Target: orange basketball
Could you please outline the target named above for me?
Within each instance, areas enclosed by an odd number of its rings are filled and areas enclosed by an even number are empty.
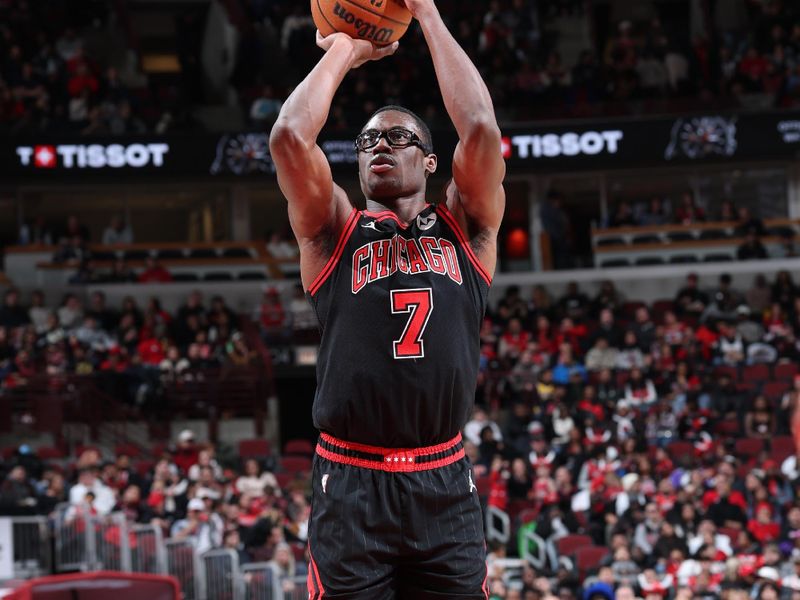
[[[325,36],[337,31],[345,33],[356,39],[363,39],[378,45],[388,45],[401,38],[409,27],[412,17],[402,0],[311,0],[312,17],[321,34]]]

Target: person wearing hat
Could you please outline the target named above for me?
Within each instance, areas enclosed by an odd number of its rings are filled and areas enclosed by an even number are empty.
[[[175,450],[173,461],[181,470],[184,474],[188,473],[189,469],[198,462],[199,454],[199,449],[195,441],[195,435],[193,431],[189,429],[183,429],[178,436],[178,441]]]
[[[173,525],[171,531],[172,537],[179,540],[190,538],[194,541],[196,551],[201,554],[211,549],[221,546],[223,530],[218,527],[216,520],[211,519],[205,503],[203,499],[195,497],[190,500],[187,506],[187,513],[186,518],[176,521]]]

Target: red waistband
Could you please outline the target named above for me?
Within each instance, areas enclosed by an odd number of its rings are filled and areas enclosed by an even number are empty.
[[[331,461],[366,468],[394,472],[408,472],[429,470],[439,468],[461,460],[466,454],[461,444],[462,438],[460,433],[447,442],[427,447],[394,449],[348,442],[322,432],[315,452],[321,457]],[[329,448],[322,446],[323,441]],[[374,455],[369,457],[364,455]]]

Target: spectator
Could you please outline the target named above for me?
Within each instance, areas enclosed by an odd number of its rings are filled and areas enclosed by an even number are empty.
[[[78,478],[78,482],[70,488],[69,495],[69,502],[74,506],[87,502],[90,504],[92,510],[101,515],[106,515],[110,513],[114,507],[116,503],[113,491],[100,480],[98,476],[96,467],[85,467],[79,473]]]
[[[744,432],[747,437],[754,438],[771,439],[776,433],[776,425],[775,412],[767,399],[764,395],[760,394],[753,401],[752,407],[746,412],[744,420]]]
[[[133,234],[131,229],[120,216],[113,216],[109,225],[104,231],[102,237],[102,244],[106,245],[127,244],[133,243]]]
[[[693,193],[689,191],[682,193],[680,202],[675,211],[675,218],[677,223],[685,225],[689,225],[705,221],[705,213],[703,209],[696,204]]]
[[[757,233],[751,229],[747,232],[745,240],[737,249],[737,258],[740,260],[767,259],[768,255],[766,249],[761,242]]]
[[[5,292],[3,305],[0,308],[0,327],[14,328],[23,326],[31,322],[27,311],[19,302],[19,291],[12,287]]]
[[[767,282],[766,277],[762,274],[758,274],[754,279],[752,287],[745,292],[745,300],[753,315],[760,315],[769,307],[772,292]]]
[[[51,231],[47,226],[44,218],[40,216],[26,221],[20,228],[18,243],[21,245],[39,245],[50,246],[55,242]]]
[[[558,190],[550,190],[542,203],[539,216],[541,220],[544,231],[548,236],[550,245],[550,254],[555,269],[566,269],[572,267],[572,233],[569,219],[563,207],[564,197]]]
[[[191,539],[197,553],[202,554],[212,549],[220,547],[222,543],[223,530],[219,528],[218,518],[213,518],[207,510],[206,504],[199,498],[193,498],[188,502],[186,518],[176,521],[171,528],[172,537],[179,540],[186,539]]]
[[[261,128],[267,128],[275,119],[280,111],[282,105],[281,101],[277,99],[272,85],[264,85],[261,90],[260,95],[252,102],[249,112],[250,118],[254,125]]]
[[[675,299],[676,313],[681,316],[689,314],[699,316],[705,309],[708,302],[708,296],[698,288],[698,276],[694,273],[688,273],[686,280],[686,284],[679,291]]]
[[[173,278],[170,272],[165,268],[152,256],[147,256],[145,260],[145,269],[138,275],[138,283],[165,283],[172,282]]]

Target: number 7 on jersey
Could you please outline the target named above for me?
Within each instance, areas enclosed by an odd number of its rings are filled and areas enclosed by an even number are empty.
[[[391,290],[391,314],[409,313],[409,317],[400,339],[393,342],[393,353],[395,359],[401,359],[424,358],[424,342],[422,337],[433,308],[432,288],[420,288],[422,289]]]

